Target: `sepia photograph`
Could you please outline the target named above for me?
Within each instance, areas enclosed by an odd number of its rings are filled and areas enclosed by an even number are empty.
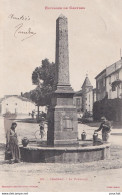
[[[119,195],[122,190],[122,82],[122,0],[116,0],[23,0],[19,1],[15,0],[0,0],[0,90],[0,192],[86,192],[118,192]]]

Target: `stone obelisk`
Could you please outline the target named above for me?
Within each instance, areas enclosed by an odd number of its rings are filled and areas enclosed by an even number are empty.
[[[77,117],[76,108],[73,104],[73,98],[74,92],[70,84],[69,73],[69,61],[68,40],[68,23],[67,19],[64,15],[60,15],[56,21],[56,58],[55,62],[56,66],[56,72],[55,81],[54,92],[52,98],[51,104],[48,111],[48,119],[49,117],[48,124],[47,143],[52,146],[59,145],[72,145],[77,144],[78,131],[77,124]]]
[[[62,15],[60,15],[58,19],[56,21],[56,57],[55,61],[56,65],[56,82],[57,90],[64,90],[64,85],[65,87],[65,91],[67,87],[68,89],[73,91],[70,86],[69,75],[69,59],[68,42],[68,22],[66,17]]]

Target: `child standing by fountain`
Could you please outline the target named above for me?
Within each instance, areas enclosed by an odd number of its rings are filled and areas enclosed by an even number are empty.
[[[44,136],[44,130],[45,118],[43,117],[41,117],[41,121],[39,125],[40,126],[40,130],[41,140]]]

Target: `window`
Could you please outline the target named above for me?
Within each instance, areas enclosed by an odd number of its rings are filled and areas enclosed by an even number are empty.
[[[98,90],[100,88],[99,81],[97,84]]]
[[[109,76],[109,84],[111,84],[111,76]]]
[[[116,80],[120,79],[119,78],[119,72],[117,72],[116,75]]]
[[[103,80],[103,86],[105,86],[105,77]]]
[[[76,106],[80,106],[80,98],[77,98],[76,101]]]
[[[102,79],[100,84],[100,88],[103,88],[103,79]]]

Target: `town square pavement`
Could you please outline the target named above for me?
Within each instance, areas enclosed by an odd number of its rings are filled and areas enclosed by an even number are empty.
[[[74,164],[70,164],[32,163],[27,163],[23,162],[16,164],[8,164],[4,159],[4,149],[5,139],[4,122],[2,117],[0,117],[0,130],[1,134],[0,139],[0,191],[12,191],[57,191],[81,191],[79,192],[88,191],[107,191],[109,192],[114,191],[118,192],[122,191],[122,181],[121,183],[122,175],[122,129],[112,129],[110,140],[111,144],[111,155],[110,159],[93,162],[82,163]],[[17,129],[18,137],[20,144],[22,138],[26,136],[30,139],[34,139],[34,134],[36,130],[39,130],[39,125],[35,123],[26,123],[17,121],[17,125],[18,123]],[[96,127],[90,127],[85,124],[78,124],[78,135],[80,139],[83,130],[85,130],[87,134],[87,138],[92,138],[93,133]],[[101,134],[98,135],[101,137]]]

